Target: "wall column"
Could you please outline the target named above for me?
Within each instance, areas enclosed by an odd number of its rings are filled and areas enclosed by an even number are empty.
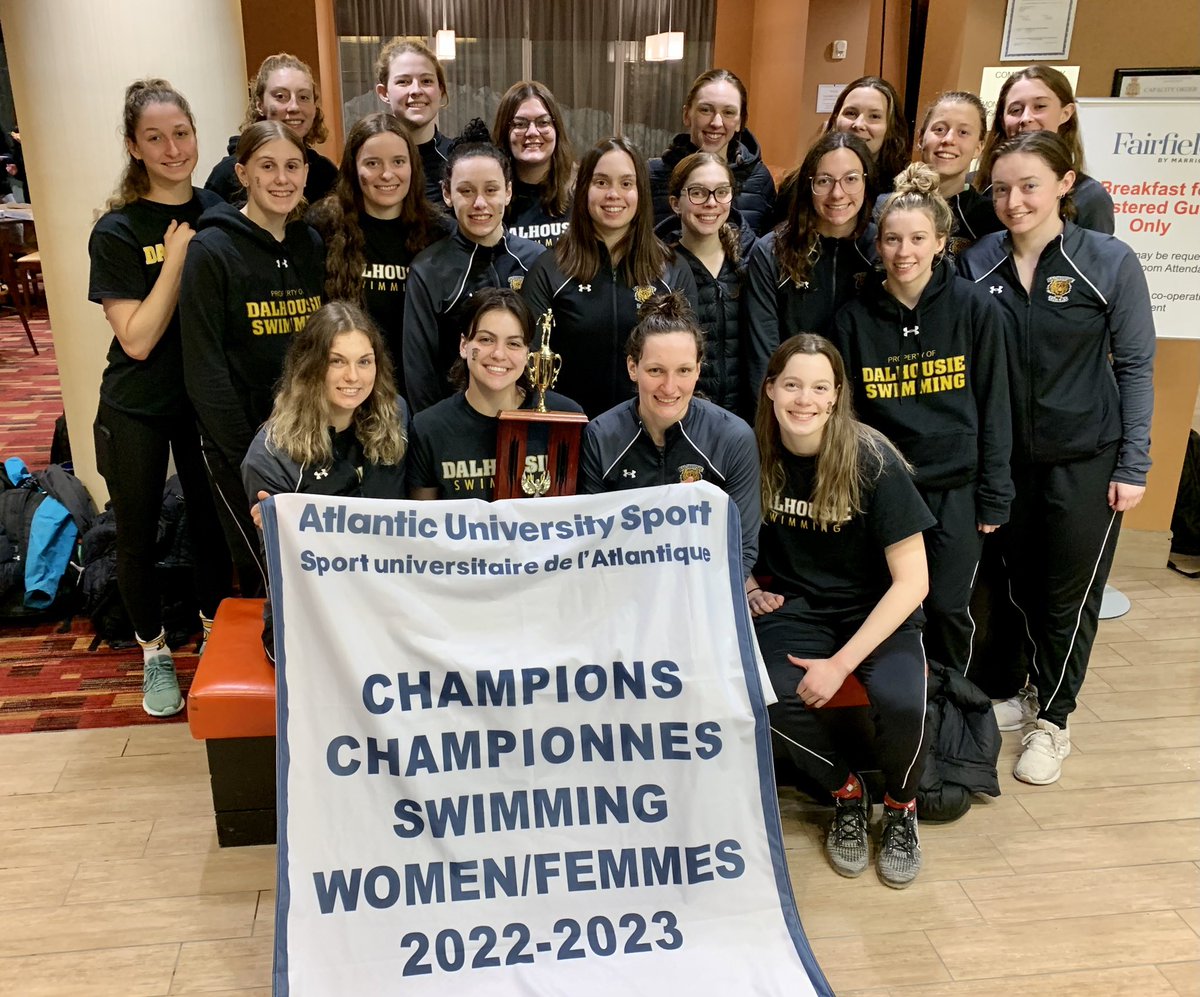
[[[101,507],[108,492],[96,469],[91,427],[97,408],[100,379],[111,334],[100,307],[87,301],[89,267],[87,241],[95,216],[112,191],[126,158],[120,138],[124,88],[135,78],[154,75],[170,80],[189,100],[196,119],[201,151],[194,182],[201,186],[214,164],[224,156],[230,122],[240,122],[245,108],[245,61],[239,0],[147,5],[139,0],[56,0],[52,3],[0,0],[0,12],[27,170],[35,198],[34,213],[65,408],[76,472]]]

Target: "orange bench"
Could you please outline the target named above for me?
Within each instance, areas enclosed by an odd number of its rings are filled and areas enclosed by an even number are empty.
[[[188,724],[193,737],[206,743],[218,839],[221,846],[273,843],[276,839],[276,748],[275,671],[266,658],[261,642],[263,599],[225,599],[218,609],[210,635],[188,694]]]

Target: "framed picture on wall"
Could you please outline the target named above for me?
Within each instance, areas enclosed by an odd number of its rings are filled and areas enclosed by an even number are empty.
[[[1166,67],[1162,68],[1141,68],[1119,69],[1114,70],[1111,97],[1173,99],[1200,99],[1200,67]]]

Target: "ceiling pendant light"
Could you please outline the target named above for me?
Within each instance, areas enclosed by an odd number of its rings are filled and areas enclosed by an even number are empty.
[[[456,36],[454,30],[446,28],[446,4],[444,0],[442,4],[443,16],[443,27],[435,33],[435,55],[439,61],[453,61],[456,57]]]

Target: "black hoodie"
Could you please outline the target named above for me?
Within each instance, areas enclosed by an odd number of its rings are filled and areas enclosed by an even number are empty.
[[[808,280],[801,286],[781,275],[775,250],[776,232],[772,232],[757,241],[749,256],[743,300],[742,324],[747,333],[745,390],[748,398],[757,399],[770,357],[782,341],[800,332],[809,332],[827,336],[831,333],[835,316],[840,307],[855,296],[876,259],[875,226],[871,223],[858,239],[820,237],[817,256]]]
[[[940,490],[976,483],[976,521],[994,525],[1006,523],[1013,492],[1010,471],[1012,429],[1005,348],[999,312],[986,291],[955,275],[948,262],[937,264],[914,309],[909,309],[886,291],[879,276],[869,279],[862,295],[839,310],[832,339],[843,356],[857,416],[889,437],[915,467],[915,480],[921,489]]]
[[[748,129],[741,129],[728,147],[727,157],[736,185],[734,206],[741,214],[745,222],[757,234],[761,235],[771,226],[774,215],[776,188],[770,172],[762,160],[759,143]],[[673,215],[668,200],[669,177],[674,167],[688,155],[698,151],[688,133],[678,133],[662,156],[649,160],[649,178],[656,225]]]
[[[324,259],[322,243],[314,229],[300,221],[289,224],[282,243],[229,204],[218,204],[203,213],[185,259],[180,296],[180,316],[186,386],[207,441],[216,445],[232,466],[238,468],[259,426],[270,415],[275,387],[291,337],[323,303]]]
[[[441,187],[450,145],[452,141],[435,127],[433,138],[417,146],[418,153],[421,158],[425,181],[425,197],[438,211],[444,213],[448,212]]]

